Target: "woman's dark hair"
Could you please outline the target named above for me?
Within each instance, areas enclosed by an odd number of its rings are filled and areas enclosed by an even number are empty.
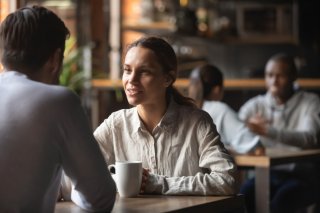
[[[178,64],[176,55],[171,45],[162,38],[151,36],[143,37],[135,41],[127,46],[126,53],[133,47],[140,47],[147,48],[153,51],[157,58],[159,63],[162,67],[164,74],[168,74],[172,79],[171,85],[167,88],[166,95],[167,100],[169,101],[171,97],[179,104],[182,105],[195,106],[194,101],[190,98],[183,96],[173,85],[176,79],[177,75],[177,68]]]
[[[2,52],[1,57],[1,61],[4,67],[18,71],[37,72],[57,49],[61,49],[62,53],[62,58],[65,47],[65,41],[69,36],[69,31],[61,19],[51,11],[41,6],[31,6],[22,8],[8,15],[1,25],[0,30],[0,48]]]
[[[213,87],[218,86],[222,87],[223,85],[223,75],[222,73],[216,66],[207,64],[208,65],[204,65],[199,68],[200,77],[203,87],[203,96],[204,98],[208,96],[210,94]]]
[[[211,92],[212,88],[217,87],[215,86],[223,87],[223,75],[222,73],[216,66],[208,64],[205,64],[193,70],[190,77],[190,83],[195,85],[196,84],[200,83],[202,85],[200,86],[194,86],[193,88],[198,90],[200,91],[193,91],[194,95],[192,96],[199,96],[200,94],[197,93],[201,93],[201,99],[206,99]],[[194,100],[199,100],[199,97],[193,97],[196,99]]]

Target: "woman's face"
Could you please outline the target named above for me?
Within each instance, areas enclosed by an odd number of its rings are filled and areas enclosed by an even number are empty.
[[[132,47],[127,53],[124,60],[122,81],[123,85],[129,104],[135,106],[140,105],[157,105],[165,101],[165,97],[166,89],[170,84],[170,80],[169,76],[164,74],[161,66],[158,62],[157,58],[153,51],[147,48],[141,47]]]

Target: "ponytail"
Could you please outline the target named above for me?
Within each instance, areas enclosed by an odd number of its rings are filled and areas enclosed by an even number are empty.
[[[167,89],[167,93],[166,95],[168,103],[172,97],[174,101],[180,105],[183,105],[192,107],[196,107],[194,100],[181,94],[173,85],[170,85]]]

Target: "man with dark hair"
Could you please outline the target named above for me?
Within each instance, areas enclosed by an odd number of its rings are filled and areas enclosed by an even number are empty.
[[[250,130],[260,137],[261,145],[266,148],[273,149],[293,150],[319,148],[320,143],[319,138],[320,124],[319,120],[320,106],[320,100],[317,95],[299,90],[295,86],[295,82],[297,78],[297,70],[293,58],[283,54],[277,54],[270,58],[265,67],[265,80],[267,88],[267,93],[253,98],[246,103],[242,107],[239,112],[239,117],[246,122]],[[291,164],[283,166],[277,166],[271,169],[271,210],[273,213],[278,212],[294,212],[315,202],[320,192],[316,190],[320,179],[318,164],[309,164]],[[254,178],[245,183],[240,192],[245,194],[248,212],[254,212]]]
[[[73,185],[71,195],[71,199],[82,208],[92,211],[111,211],[115,198],[115,184],[108,171],[99,147],[94,138],[86,116],[82,108],[78,97],[72,92],[66,88],[48,84],[57,84],[62,64],[66,38],[69,36],[69,32],[62,21],[51,11],[42,7],[35,6],[22,8],[8,15],[1,25],[0,34],[1,61],[5,69],[0,75],[0,178],[0,212],[53,212],[60,188],[62,169],[71,178]]]

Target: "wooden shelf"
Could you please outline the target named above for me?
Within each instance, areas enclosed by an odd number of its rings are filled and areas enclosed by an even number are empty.
[[[260,89],[265,89],[265,83],[264,79],[225,79],[224,84],[226,89],[247,89],[251,90]],[[96,89],[117,89],[122,88],[122,84],[121,80],[98,79],[94,79],[90,82],[92,83],[92,87]],[[301,88],[306,89],[320,89],[320,79],[300,79],[296,82]],[[187,88],[189,84],[189,80],[187,79],[177,79],[175,83],[175,86],[179,88],[183,89]]]
[[[125,22],[122,27],[124,28],[122,29],[135,30],[148,30],[152,29],[157,30],[164,30],[171,31],[171,32],[175,31],[175,25],[172,24],[168,22],[155,22],[145,23],[129,22]]]
[[[228,36],[225,38],[224,38],[222,42],[228,44],[235,44],[233,45],[242,44],[297,44],[297,39],[292,36],[260,36],[256,35],[258,36],[252,36],[242,37],[238,36],[238,37],[233,36]]]

